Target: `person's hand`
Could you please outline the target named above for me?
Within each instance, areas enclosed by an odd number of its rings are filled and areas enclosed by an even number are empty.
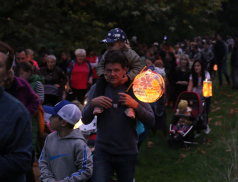
[[[122,105],[126,105],[128,107],[135,109],[138,107],[138,102],[133,99],[130,95],[123,93],[118,93],[120,96],[119,101]]]
[[[184,85],[188,85],[188,82],[186,81],[180,81],[180,84]]]
[[[59,88],[61,86],[58,84],[54,84],[55,87]]]
[[[122,79],[120,83],[122,86],[124,84],[129,80],[127,75],[125,75]]]
[[[105,109],[107,109],[111,107],[112,107],[112,100],[109,98],[104,96],[101,96],[97,97],[93,99],[92,99],[90,103],[92,107],[101,107]]]
[[[88,81],[88,82],[91,86],[93,82],[93,78],[91,76]]]

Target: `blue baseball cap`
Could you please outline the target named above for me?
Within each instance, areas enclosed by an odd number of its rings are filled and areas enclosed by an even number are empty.
[[[101,41],[99,42],[102,43],[111,43],[115,42],[119,40],[125,42],[125,43],[127,42],[127,38],[125,32],[122,30],[118,28],[117,28],[110,30],[107,35],[106,39],[104,39]]]
[[[43,108],[45,112],[46,113],[48,114],[60,116],[61,118],[65,120],[69,123],[73,125],[75,125],[82,117],[81,111],[79,109],[76,105],[66,100],[64,100],[58,103],[53,107],[44,105]]]

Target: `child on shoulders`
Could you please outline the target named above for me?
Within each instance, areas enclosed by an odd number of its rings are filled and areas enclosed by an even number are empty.
[[[111,30],[110,30],[107,35],[106,39],[102,40],[101,43],[107,43],[107,51],[103,54],[101,59],[97,66],[97,73],[99,77],[97,81],[96,87],[96,91],[95,93],[96,97],[104,95],[105,90],[107,83],[107,82],[104,76],[104,63],[105,57],[110,50],[121,50],[128,61],[127,74],[123,79],[120,84],[128,83],[129,87],[129,83],[133,81],[137,74],[139,74],[142,69],[141,61],[139,56],[136,52],[132,50],[128,44],[128,41],[126,35],[123,30],[119,29],[120,28],[116,28]],[[135,118],[135,114],[133,109],[132,108],[128,108],[124,111],[128,117]],[[94,110],[93,114],[95,115],[99,114],[103,112],[102,108],[95,107]]]

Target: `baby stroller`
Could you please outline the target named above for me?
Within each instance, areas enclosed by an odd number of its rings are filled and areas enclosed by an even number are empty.
[[[176,102],[175,109],[174,107],[174,112],[176,112],[179,103],[182,99],[187,101],[188,103],[188,107],[192,108],[192,116],[182,115],[174,115],[172,122],[170,125],[170,130],[172,129],[172,125],[177,123],[176,122],[178,121],[177,117],[188,117],[188,119],[192,122],[189,129],[182,135],[176,135],[170,134],[169,141],[169,145],[174,148],[175,143],[180,143],[186,148],[188,143],[189,144],[198,144],[198,142],[195,142],[195,138],[194,136],[195,130],[198,134],[202,130],[206,129],[207,125],[207,118],[205,101],[202,99],[200,97],[196,92],[189,92],[185,91],[180,94]]]

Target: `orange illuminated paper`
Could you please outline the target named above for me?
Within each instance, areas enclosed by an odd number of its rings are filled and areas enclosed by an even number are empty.
[[[212,95],[212,81],[208,81],[207,80],[203,81],[203,96],[206,97],[211,97]]]
[[[154,72],[149,69],[150,70],[148,70],[137,75],[133,83],[133,91],[135,95],[140,101],[148,103],[152,103],[158,100],[163,94],[165,87],[165,85],[164,80],[162,76]]]
[[[216,71],[217,71],[218,67],[217,69],[217,65],[216,63],[213,67],[213,70]]]

